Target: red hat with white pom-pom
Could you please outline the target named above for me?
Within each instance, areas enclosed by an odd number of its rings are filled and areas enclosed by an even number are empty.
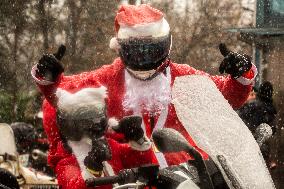
[[[146,4],[143,4],[138,6],[132,5],[122,5],[119,9],[115,18],[115,26],[116,36],[110,40],[110,49],[118,49],[119,45],[117,39],[126,39],[132,37],[161,37],[166,36],[170,33],[170,28],[168,22],[166,21],[162,12]]]

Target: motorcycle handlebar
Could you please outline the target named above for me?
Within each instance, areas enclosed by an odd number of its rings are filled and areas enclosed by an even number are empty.
[[[158,169],[158,165],[147,165],[137,168],[127,169],[121,170],[118,174],[118,175],[104,177],[92,178],[86,180],[86,184],[89,188],[90,187],[105,185],[118,183],[121,184],[132,183],[137,181],[139,176],[140,176],[145,180],[149,181],[150,180],[149,177],[156,177],[154,176]]]
[[[111,184],[118,183],[120,181],[120,177],[117,175],[115,176],[102,177],[96,178],[91,178],[86,180],[86,185],[89,187],[94,187],[98,186]]]

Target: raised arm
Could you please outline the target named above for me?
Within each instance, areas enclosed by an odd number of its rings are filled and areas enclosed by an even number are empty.
[[[40,90],[44,95],[47,100],[52,103],[54,103],[54,99],[55,97],[54,92],[58,86],[62,78],[62,74],[64,71],[64,69],[60,61],[63,57],[67,48],[63,45],[61,45],[56,53],[52,54],[44,54],[40,59],[38,63],[32,67],[31,74],[34,79],[36,82]]]
[[[255,66],[251,63],[251,59],[248,55],[239,53],[233,52],[228,49],[225,44],[220,44],[219,47],[220,51],[224,58],[220,65],[219,70],[221,74],[225,73],[230,74],[226,77],[218,76],[213,76],[211,77],[216,84],[219,89],[232,106],[235,109],[241,107],[244,103],[248,97],[249,93],[252,88],[252,84],[256,75],[257,75],[257,70]]]
[[[201,75],[205,75],[209,77],[213,80],[220,91],[234,109],[241,107],[246,100],[251,90],[254,79],[257,74],[256,68],[251,62],[250,58],[246,55],[241,54],[232,52],[228,50],[224,44],[221,44],[219,48],[223,56],[225,56],[221,64],[219,69],[220,73],[227,73],[227,76],[215,75],[217,76],[212,76],[202,71],[193,68],[187,65],[178,65],[178,69],[179,75],[189,75],[194,74]]]
[[[36,65],[34,65],[31,71],[31,74],[39,88],[42,94],[45,96],[46,100],[52,104],[56,104],[55,92],[58,87],[68,90],[75,90],[79,88],[97,86],[106,84],[106,82],[108,75],[106,72],[108,72],[111,66],[104,66],[99,69],[95,71],[81,73],[76,75],[66,76],[64,74],[64,70],[63,66],[60,61],[64,55],[65,51],[65,46],[61,45],[58,50],[56,54],[44,54]]]

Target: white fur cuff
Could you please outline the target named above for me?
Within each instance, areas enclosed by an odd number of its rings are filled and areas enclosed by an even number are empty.
[[[150,149],[152,145],[151,146],[151,142],[148,137],[144,136],[141,140],[145,140],[140,143],[142,144],[138,144],[141,142],[132,141],[129,141],[129,144],[132,149],[139,151],[146,151]]]
[[[254,75],[255,76],[251,79],[248,79],[242,76],[236,79],[237,81],[244,85],[248,85],[252,84],[258,72],[256,67],[253,63],[252,66],[251,70],[253,71]]]
[[[115,127],[119,124],[118,120],[115,119],[117,118],[113,118],[113,117],[109,119],[108,120],[108,126],[111,127]]]
[[[35,65],[32,67],[31,74],[32,76],[36,82],[37,83],[41,85],[50,85],[55,83],[53,82],[37,78],[36,75],[37,65]]]

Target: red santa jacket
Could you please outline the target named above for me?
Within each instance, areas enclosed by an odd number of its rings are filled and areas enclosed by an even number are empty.
[[[43,111],[44,113],[43,124],[50,143],[50,149],[48,159],[49,164],[54,167],[60,184],[69,188],[84,188],[83,178],[80,175],[80,169],[76,161],[75,157],[64,149],[58,130],[56,123],[56,109],[52,106],[53,94],[57,87],[70,91],[76,91],[82,88],[91,87],[95,85],[99,82],[108,89],[107,113],[109,117],[115,117],[119,119],[128,114],[123,108],[122,103],[125,91],[125,72],[124,65],[118,57],[112,64],[104,66],[97,70],[89,72],[85,72],[77,75],[69,76],[62,75],[55,84],[45,85],[38,84],[46,99],[43,104]],[[170,62],[169,66],[171,77],[171,83],[172,85],[176,77],[195,74],[208,76],[213,80],[218,88],[234,109],[240,107],[246,100],[252,87],[250,84],[244,85],[229,76],[211,76],[204,72],[195,69],[187,65]],[[132,152],[124,153],[125,157],[118,165],[112,165],[116,174],[119,169],[134,167],[148,162],[149,163],[157,162],[150,152],[139,152],[132,149]],[[181,133],[188,141],[193,146],[200,151],[204,158],[208,158],[205,152],[198,148],[177,117],[175,109],[173,105],[169,104],[168,113],[164,127],[170,127],[175,129]],[[186,161],[190,158],[186,153],[180,152],[182,153],[170,153],[164,154],[166,161],[168,165],[178,164]],[[147,114],[143,114],[143,119],[145,123],[147,136],[150,137],[152,129],[147,121]],[[76,175],[69,179],[68,174],[66,174],[71,171]],[[111,135],[110,138],[119,139],[116,135]],[[124,151],[118,147],[114,151]],[[139,158],[139,155],[143,156],[143,158]]]

